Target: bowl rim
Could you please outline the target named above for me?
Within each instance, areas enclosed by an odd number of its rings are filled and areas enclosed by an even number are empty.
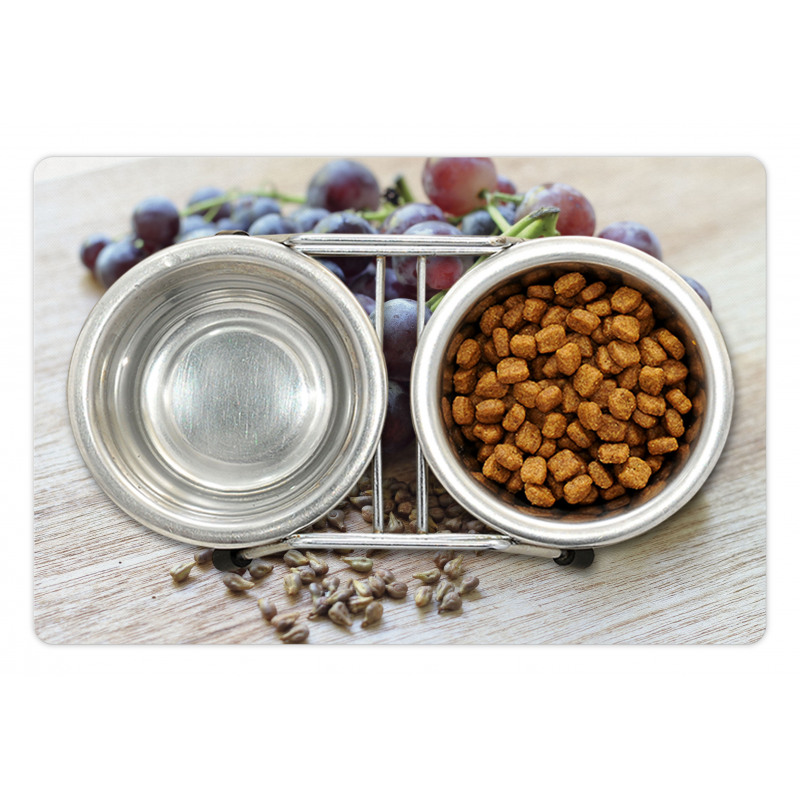
[[[594,237],[564,236],[525,241],[492,256],[469,271],[448,291],[425,327],[412,364],[411,393],[412,420],[425,459],[447,492],[477,519],[496,530],[531,544],[564,549],[579,549],[614,544],[642,534],[674,514],[692,498],[710,475],[724,448],[732,418],[734,385],[730,361],[720,329],[702,299],[677,272],[649,255],[627,245]],[[531,269],[584,264],[589,267],[612,269],[646,284],[670,306],[678,310],[694,335],[705,371],[706,415],[698,437],[692,442],[690,454],[679,473],[657,496],[638,506],[604,518],[565,522],[518,511],[475,480],[453,451],[441,415],[441,382],[445,351],[469,310],[495,287],[506,283]]]
[[[367,314],[342,281],[316,261],[278,242],[237,234],[220,234],[176,244],[145,258],[106,290],[86,319],[74,346],[67,378],[67,400],[69,419],[78,449],[93,478],[109,498],[129,516],[150,529],[176,540],[205,547],[230,548],[267,544],[308,526],[342,500],[367,468],[380,441],[386,412],[388,381],[382,347]],[[105,448],[103,434],[92,410],[90,383],[102,358],[102,343],[107,340],[109,330],[145,287],[165,278],[166,273],[199,264],[225,272],[233,261],[245,266],[249,275],[267,280],[282,276],[325,301],[325,306],[336,313],[336,327],[356,361],[354,373],[357,386],[353,393],[354,417],[360,422],[348,438],[332,469],[316,484],[311,503],[300,498],[281,513],[248,514],[246,519],[227,526],[218,516],[206,523],[183,520],[136,489]]]

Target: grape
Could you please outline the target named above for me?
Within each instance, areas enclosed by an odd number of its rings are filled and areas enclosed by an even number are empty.
[[[411,299],[400,298],[387,301],[384,305],[384,319],[383,346],[387,367],[388,377],[393,380],[406,382],[410,380],[411,366],[416,346],[417,316],[417,303]],[[430,310],[425,307],[425,320],[430,318]],[[374,312],[369,316],[374,324]]]
[[[328,215],[318,222],[313,229],[313,233],[348,234],[373,234],[377,232],[368,221],[352,211],[340,211]],[[346,278],[355,277],[367,267],[371,259],[366,257],[337,256],[330,259],[340,266]]]
[[[248,230],[249,235],[271,235],[293,233],[299,233],[299,228],[295,223],[279,214],[274,213],[270,213],[255,220]]]
[[[654,233],[648,228],[640,223],[628,221],[611,223],[598,233],[598,237],[623,243],[638,249],[660,260],[662,259],[662,252],[660,244]]]
[[[334,262],[329,259],[318,259],[319,263],[334,274],[338,278],[344,282],[345,278],[344,274],[339,266]]]
[[[696,280],[686,275],[680,275],[698,294],[710,310],[713,310],[710,295],[703,285]]]
[[[96,262],[99,255],[106,246],[113,243],[113,239],[104,234],[96,234],[89,235],[83,242],[80,247],[80,258],[83,264],[94,274]]]
[[[155,196],[145,199],[136,206],[133,213],[133,229],[136,235],[143,240],[147,249],[153,251],[163,248],[173,243],[180,229],[180,215],[176,206],[168,198]]]
[[[461,276],[466,268],[465,259],[454,256],[435,256],[427,259],[426,266],[426,286],[432,289],[439,290],[449,289]],[[405,233],[409,235],[432,235],[455,236],[463,235],[461,231],[450,223],[434,220],[414,224]],[[408,256],[406,257],[395,257],[392,261],[392,266],[399,282],[407,285],[415,286],[417,282],[417,256]]]
[[[460,228],[463,234],[467,235],[482,236],[492,235],[498,233],[498,227],[486,209],[479,209],[468,214],[463,217],[460,223]],[[497,205],[497,208],[505,219],[511,224],[513,224],[516,208],[513,204],[502,203]]]
[[[374,312],[376,305],[374,298],[361,293],[354,293],[354,296],[358,301],[367,314],[371,314]]]
[[[258,219],[269,214],[280,214],[281,208],[277,200],[272,198],[248,195],[237,198],[234,202],[230,216],[233,229],[248,231],[254,222]]]
[[[181,218],[178,237],[181,237],[195,230],[203,228],[215,228],[214,224],[206,220],[199,214],[197,215],[189,215]]]
[[[187,208],[199,203],[209,201],[215,199],[219,199],[221,204],[214,212],[209,221],[215,222],[219,219],[232,216],[232,211],[231,204],[223,199],[225,193],[214,187],[202,187],[194,192],[187,203]],[[210,206],[209,208],[199,212],[194,212],[204,216],[214,207]]]
[[[516,185],[508,178],[506,176],[498,175],[497,179],[497,183],[495,191],[513,195],[517,193]]]
[[[100,253],[95,264],[95,275],[104,287],[108,288],[130,269],[145,258],[146,254],[134,238],[129,237],[107,245]]]
[[[342,159],[329,162],[314,174],[307,188],[307,205],[314,207],[320,207],[332,212],[348,210],[377,210],[380,204],[380,190],[375,176],[363,164],[350,160]]]
[[[497,173],[491,158],[453,157],[451,158],[428,158],[425,163],[422,175],[423,188],[429,199],[446,213],[457,216],[461,216],[486,204],[485,200],[479,195],[484,191],[495,191],[497,184]]]
[[[318,222],[330,213],[324,208],[314,208],[307,206],[302,206],[289,214],[288,218],[297,224],[301,232],[311,232]]]
[[[432,204],[417,202],[412,202],[398,207],[387,216],[381,227],[382,232],[388,234],[401,234],[406,232],[409,227],[421,222],[432,220],[446,221],[444,213],[438,206]]]
[[[359,293],[374,297],[376,286],[376,266],[373,262],[361,274],[347,282],[352,292]],[[417,295],[409,293],[409,288],[400,282],[391,266],[385,266],[384,299],[389,300],[401,297],[409,297],[414,300]]]
[[[209,223],[202,227],[193,228],[185,233],[180,234],[175,241],[177,243],[181,243],[183,242],[215,235],[219,230],[216,225],[212,223]]]
[[[415,441],[415,435],[411,416],[410,397],[406,387],[396,381],[389,380],[388,385],[388,390],[386,416],[381,442],[383,451],[387,453],[395,453]]]
[[[576,189],[563,183],[545,183],[528,190],[516,212],[516,221],[540,208],[547,207],[558,207],[559,211],[556,227],[560,235],[577,235],[592,236],[595,228],[595,214],[593,208],[586,197]]]

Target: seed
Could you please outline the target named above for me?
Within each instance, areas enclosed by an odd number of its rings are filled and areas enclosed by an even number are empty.
[[[223,575],[222,581],[231,592],[242,592],[252,588],[256,585],[251,581],[233,572],[228,572]]]
[[[364,611],[365,617],[361,624],[362,629],[378,623],[382,619],[383,613],[383,604],[375,599],[366,606]]]
[[[405,527],[402,521],[396,516],[390,512],[386,529],[390,533],[401,533],[405,531]]]
[[[416,606],[421,608],[430,604],[433,597],[433,588],[429,585],[423,585],[417,589],[414,599]]]
[[[436,565],[439,569],[443,569],[444,565],[455,557],[455,550],[446,550],[444,551],[438,551],[434,556],[433,560]]]
[[[398,515],[403,517],[407,517],[411,514],[414,509],[413,503],[409,501],[404,501],[399,503],[396,510]]]
[[[366,473],[360,477],[357,483],[357,487],[363,494],[365,489],[370,489],[372,485],[372,480],[371,476]]]
[[[452,503],[445,508],[446,515],[449,517],[455,517],[460,516],[463,512],[462,507],[456,503]]]
[[[311,568],[312,568],[316,575],[321,576],[327,574],[329,567],[326,561],[319,558],[313,553],[307,551],[305,555]]]
[[[372,590],[373,596],[377,598],[381,597],[384,595],[386,588],[386,582],[380,577],[374,574],[369,576],[367,580],[369,585]]]
[[[441,602],[445,596],[449,593],[455,589],[454,585],[448,580],[444,580],[438,584],[435,591],[434,598],[437,602]]]
[[[333,603],[330,597],[322,596],[312,597],[312,610],[308,615],[308,619],[316,619],[322,616],[325,616]]]
[[[288,596],[295,596],[302,590],[302,581],[300,575],[295,572],[291,572],[284,576],[284,587]]]
[[[336,603],[345,601],[354,594],[354,588],[352,579],[348,578],[329,596],[330,604],[332,605]]]
[[[300,612],[294,611],[289,611],[278,614],[271,619],[271,623],[279,633],[287,631],[292,627],[300,616]]]
[[[329,576],[323,580],[321,585],[323,590],[327,592],[332,592],[336,590],[339,586],[340,580],[338,576]]]
[[[463,524],[461,518],[457,517],[453,518],[449,518],[445,519],[443,523],[443,527],[452,532],[458,532],[462,530]]]
[[[365,557],[345,557],[345,558],[340,559],[354,570],[360,573],[367,573],[371,571],[373,567],[373,560]]]
[[[342,500],[335,506],[335,509],[339,509],[343,510],[347,508],[348,506],[348,502],[349,502],[347,498],[346,498]]]
[[[449,591],[442,600],[439,606],[438,613],[461,610],[462,604],[462,599],[460,594],[455,591]]]
[[[296,550],[292,549],[284,553],[283,559],[286,564],[291,567],[297,567],[309,564],[309,561],[303,554]]]
[[[371,524],[374,520],[374,510],[372,505],[366,505],[362,507],[361,512],[362,517],[366,522]]]
[[[275,564],[259,559],[254,559],[248,567],[248,572],[253,580],[258,580],[270,574],[273,571]]]
[[[373,597],[369,597],[354,595],[347,599],[347,606],[351,613],[358,614],[365,610],[368,605],[373,602]]]
[[[345,531],[345,516],[344,511],[339,508],[328,513],[326,518],[329,524],[341,531]]]
[[[412,577],[419,580],[424,584],[434,584],[438,582],[442,574],[438,567],[424,572],[415,573]]]
[[[328,610],[328,617],[336,624],[341,626],[348,627],[352,624],[353,619],[348,609],[343,602],[337,602]]]
[[[479,582],[479,578],[473,575],[465,577],[458,591],[461,596],[465,595],[477,589]]]
[[[373,570],[373,574],[380,578],[387,585],[396,581],[396,577],[390,570],[382,568],[376,568]]]
[[[266,598],[261,598],[258,602],[258,606],[265,620],[270,621],[277,615],[277,609],[275,604]]]
[[[302,584],[307,585],[315,581],[317,576],[314,570],[308,565],[296,568],[292,568],[292,572],[296,573],[300,578]]]
[[[195,563],[199,565],[204,565],[212,562],[213,554],[213,549],[209,548],[205,548],[195,553],[194,556]]]
[[[400,599],[405,597],[408,592],[408,588],[406,584],[400,581],[396,581],[386,586],[386,594],[395,599]]]
[[[282,642],[289,644],[303,643],[308,639],[309,633],[309,629],[307,625],[301,623],[295,625],[279,637]]]
[[[463,555],[459,555],[459,556],[445,564],[443,571],[449,578],[456,579],[463,574]]]
[[[366,506],[372,506],[372,495],[360,495],[362,496],[350,497],[349,499],[350,503],[355,507],[361,510]]]
[[[445,510],[437,506],[429,509],[429,515],[433,521],[437,523],[442,522],[445,518]]]
[[[372,589],[368,582],[364,581],[354,580],[353,585],[356,594],[362,597],[372,597],[373,595]]]
[[[197,562],[193,560],[175,566],[170,569],[169,573],[175,583],[182,583],[187,579],[191,571]]]

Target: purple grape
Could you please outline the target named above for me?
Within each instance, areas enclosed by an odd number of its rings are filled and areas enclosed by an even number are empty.
[[[207,221],[200,215],[189,215],[181,218],[179,232],[178,236],[181,237],[195,230],[203,228],[213,228],[215,227],[214,223]]]
[[[417,303],[411,299],[399,298],[384,303],[384,319],[383,346],[389,379],[405,382],[410,381],[411,366],[416,346],[417,334]],[[430,310],[425,307],[425,320],[429,319],[431,314]],[[369,316],[374,324],[374,312]]]
[[[295,223],[279,214],[274,213],[270,213],[255,220],[248,230],[249,235],[271,235],[293,233],[299,233],[299,228]]]
[[[517,189],[515,184],[508,177],[499,174],[497,178],[497,183],[495,191],[512,195],[517,194]]]
[[[309,206],[324,208],[332,212],[350,210],[377,210],[380,204],[380,190],[377,180],[370,170],[360,163],[352,160],[342,159],[329,162],[314,174],[308,186],[306,202]]]
[[[372,262],[367,268],[355,278],[348,281],[348,285],[353,293],[359,293],[374,297],[376,285],[376,265]],[[391,267],[387,266],[385,270],[384,297],[386,301],[402,297],[416,298],[408,293],[409,287],[402,285]]]
[[[406,387],[395,381],[389,380],[388,385],[388,391],[386,417],[381,441],[383,453],[391,454],[396,453],[411,444],[416,439],[411,416],[410,398]]]
[[[325,208],[314,208],[306,206],[302,206],[289,214],[288,218],[297,224],[301,232],[311,232],[318,222],[330,213]]]
[[[130,269],[144,259],[146,254],[133,238],[129,237],[107,245],[100,253],[95,264],[95,274],[97,278],[104,287],[108,288]]]
[[[318,222],[313,229],[313,233],[348,234],[373,234],[377,232],[368,221],[352,211],[340,211],[328,215]],[[338,256],[330,259],[339,265],[347,279],[354,277],[366,269],[372,259],[365,257]]]
[[[238,198],[233,202],[230,217],[235,229],[247,231],[257,219],[270,214],[281,214],[281,207],[277,200],[267,197],[259,197],[251,195],[246,195]]]
[[[105,247],[113,242],[112,238],[104,234],[95,233],[87,237],[82,243],[79,251],[81,262],[94,274],[96,262],[99,255]]]
[[[173,202],[164,197],[156,196],[145,199],[136,206],[133,213],[133,229],[137,237],[143,240],[148,251],[155,251],[173,243],[180,230],[180,214]]]
[[[219,230],[216,225],[212,223],[208,223],[206,226],[194,228],[186,232],[179,235],[175,241],[177,243],[188,241],[215,235]]]
[[[710,295],[703,285],[693,278],[685,275],[680,275],[697,293],[710,310],[712,310],[712,303]]]
[[[448,157],[446,158],[428,158],[423,166],[422,180],[423,188],[428,198],[445,212],[457,216],[461,216],[487,204],[481,196],[483,191],[495,191],[497,184],[497,173],[494,164],[490,158],[480,157]]]
[[[622,243],[638,249],[660,260],[662,259],[662,249],[656,236],[649,228],[639,223],[630,221],[622,221],[613,223],[607,226],[597,234],[598,237]]]
[[[230,202],[223,200],[225,193],[221,190],[217,188],[208,186],[201,188],[194,192],[187,203],[187,208],[199,203],[219,199],[220,203],[219,207],[215,208],[213,215],[208,220],[215,223],[218,219],[232,216],[232,208]],[[215,206],[208,206],[210,207],[202,211],[194,212],[204,217]]]
[[[466,259],[455,256],[434,256],[426,260],[426,286],[437,291],[449,289],[461,276],[467,267]],[[459,236],[463,235],[459,229],[449,223],[435,220],[431,220],[411,226],[405,233],[409,235],[426,235]],[[411,286],[416,286],[417,280],[417,256],[412,256],[393,258],[392,265],[398,280],[402,283]]]
[[[577,235],[592,236],[595,228],[595,211],[586,197],[576,189],[563,183],[544,183],[529,190],[524,196],[523,200],[517,208],[515,222],[539,208],[550,207],[558,207],[559,211],[556,227],[560,235]]]
[[[461,219],[460,228],[464,235],[485,236],[496,234],[498,231],[498,227],[486,209],[479,209],[466,215]],[[512,204],[503,203],[497,205],[498,210],[505,219],[511,224],[513,223],[516,211],[516,207]]]
[[[374,312],[376,305],[374,298],[364,294],[358,293],[354,293],[354,296],[358,301],[367,314],[371,314]]]
[[[433,220],[446,221],[444,213],[438,206],[429,203],[413,202],[398,207],[387,216],[381,226],[381,232],[389,234],[401,234],[406,232],[408,228],[421,222]]]
[[[334,262],[329,259],[318,259],[319,263],[334,274],[338,278],[344,282],[345,278],[344,274],[339,266]]]

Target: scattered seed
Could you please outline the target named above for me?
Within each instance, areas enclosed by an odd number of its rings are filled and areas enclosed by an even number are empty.
[[[315,555],[313,552],[308,551],[304,554],[308,560],[309,566],[312,568],[316,575],[321,576],[327,574],[329,570],[329,564]]]
[[[249,590],[255,586],[253,582],[233,572],[228,572],[223,575],[222,581],[231,592],[241,592]]]
[[[263,578],[270,574],[274,569],[275,564],[259,559],[254,559],[248,567],[248,572],[253,580],[258,580]]]
[[[270,621],[277,615],[277,609],[275,604],[266,598],[261,598],[258,602],[258,606],[265,620]]]
[[[332,605],[338,602],[343,602],[345,601],[354,594],[353,580],[347,577],[340,585],[329,597],[330,603]]]
[[[372,591],[374,597],[378,598],[384,595],[386,588],[386,583],[380,576],[372,574],[368,577],[367,581]]]
[[[323,590],[327,592],[332,592],[336,590],[339,586],[340,580],[338,576],[329,576],[323,580],[321,585]]]
[[[291,567],[297,567],[307,565],[309,564],[309,559],[304,556],[303,554],[296,550],[292,549],[284,553],[283,559],[286,564]]]
[[[472,575],[464,578],[460,587],[458,590],[460,595],[465,595],[477,589],[479,582],[479,577]]]
[[[345,557],[340,559],[352,569],[360,573],[367,573],[371,571],[373,567],[373,563],[372,559],[364,557]]]
[[[327,514],[326,520],[327,518],[328,523],[340,531],[345,531],[345,515],[343,510],[339,509],[335,509]]]
[[[387,585],[396,581],[396,577],[390,570],[382,568],[373,568],[373,574],[380,578]]]
[[[455,550],[446,550],[444,551],[438,551],[434,556],[433,560],[436,565],[439,569],[443,569],[444,565],[455,557]]]
[[[450,592],[454,590],[454,585],[448,580],[444,580],[439,583],[436,588],[434,595],[436,602],[441,602],[446,595]]]
[[[395,599],[400,599],[405,597],[408,592],[408,588],[406,584],[400,581],[396,581],[386,586],[386,594]]]
[[[462,605],[462,599],[460,594],[455,591],[449,591],[442,600],[439,606],[438,613],[454,611],[461,609]]]
[[[347,599],[347,606],[351,613],[358,614],[365,610],[368,605],[373,602],[373,598],[364,596],[354,595]]]
[[[303,643],[309,638],[309,629],[307,625],[301,623],[295,625],[279,637],[283,643],[292,644]]]
[[[315,581],[317,576],[314,570],[308,565],[291,569],[298,575],[299,575],[302,585],[308,585]]]
[[[328,611],[333,604],[330,597],[324,596],[320,596],[316,597],[312,597],[312,611],[308,614],[308,618],[313,620],[323,616],[326,616]]]
[[[362,629],[378,623],[382,619],[383,613],[383,607],[382,603],[376,600],[374,600],[368,604],[364,610],[364,619],[361,624]]]
[[[353,587],[357,595],[364,597],[372,597],[373,595],[372,589],[368,582],[364,581],[355,580],[353,583]]]
[[[437,567],[426,571],[415,573],[412,577],[420,581],[424,584],[434,584],[438,582],[441,577],[441,572]]]
[[[433,597],[433,588],[429,585],[423,585],[418,588],[415,594],[414,600],[416,605],[421,608],[430,604]]]
[[[355,497],[350,497],[349,500],[352,505],[360,510],[367,506],[371,506],[373,499],[371,495],[362,495]]]
[[[348,627],[352,624],[353,619],[346,605],[342,602],[337,602],[328,610],[328,617],[336,624],[344,627]]]
[[[459,555],[447,563],[443,568],[443,572],[451,579],[456,579],[463,574],[463,555]]]
[[[448,518],[443,521],[442,526],[446,529],[451,532],[459,532],[462,530],[463,526],[461,519],[458,517],[453,518]]]
[[[374,522],[374,509],[372,505],[365,505],[361,510],[361,514],[364,521],[370,524]]]
[[[284,576],[284,587],[287,595],[292,596],[298,595],[302,588],[302,581],[300,575],[295,572],[291,572]]]
[[[284,632],[289,630],[296,622],[300,615],[300,612],[294,611],[288,611],[275,615],[270,621],[273,626],[279,632]]]
[[[191,571],[197,562],[194,560],[174,566],[170,569],[169,573],[175,583],[182,583],[187,579]]]
[[[199,565],[204,565],[212,562],[213,556],[213,549],[209,548],[205,548],[195,553],[194,556],[195,563]]]
[[[401,533],[405,531],[405,525],[394,513],[390,512],[386,528],[386,531],[390,533]]]

